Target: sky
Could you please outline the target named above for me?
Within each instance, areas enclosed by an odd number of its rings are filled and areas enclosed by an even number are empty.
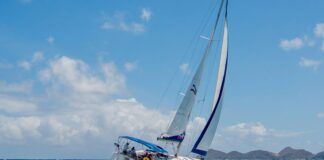
[[[140,0],[134,1],[118,0],[75,1],[1,0],[0,8],[0,158],[108,158],[114,150],[113,145],[119,135],[135,136],[155,142],[156,137],[166,129],[175,111],[188,82],[202,53],[205,40],[198,37],[208,35],[210,21],[206,21],[206,27],[202,27],[208,16],[212,21],[216,14],[207,14],[220,2],[215,0],[199,1],[156,1]],[[255,149],[262,149],[277,152],[287,146],[306,149],[314,153],[324,151],[324,103],[323,99],[324,91],[324,22],[323,1],[317,0],[282,1],[278,0],[267,1],[253,0],[240,1],[230,0],[228,9],[229,33],[229,65],[225,91],[224,105],[217,132],[211,147],[218,150],[227,151],[237,150],[243,152]],[[207,103],[197,102],[188,127],[186,143],[182,153],[187,153],[191,144],[205,123],[210,109]],[[208,63],[217,64],[217,52],[213,52],[216,56]],[[207,73],[216,73],[215,68],[211,68]]]

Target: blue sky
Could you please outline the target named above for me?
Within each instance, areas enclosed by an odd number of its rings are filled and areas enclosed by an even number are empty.
[[[185,88],[182,78],[189,79],[200,56],[204,40],[198,40],[198,49],[194,50],[190,43],[191,39],[199,39],[199,34],[207,35],[208,27],[200,33],[195,34],[211,5],[220,3],[212,1],[149,1],[145,0],[131,1],[57,1],[18,0],[16,1],[0,1],[0,158],[88,158],[105,158],[113,151],[112,144],[118,135],[128,134],[152,140],[165,129],[179,100],[177,93]],[[313,152],[324,151],[324,140],[322,135],[324,131],[323,73],[324,51],[324,22],[323,1],[318,0],[282,1],[261,1],[257,0],[237,1],[231,0],[229,6],[229,32],[230,36],[229,67],[223,111],[217,134],[212,147],[216,149],[227,151],[233,150],[246,151],[254,149],[267,149],[276,152],[286,146],[305,148]],[[198,104],[194,111],[192,121],[188,129],[191,134],[199,132],[195,125],[203,126],[208,110],[208,106],[201,110]],[[160,104],[161,96],[176,70],[176,78]],[[192,50],[182,58],[187,49]],[[193,55],[193,61],[190,61],[189,55]]]

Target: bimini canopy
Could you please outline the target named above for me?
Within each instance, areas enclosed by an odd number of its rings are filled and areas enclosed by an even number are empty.
[[[161,147],[159,146],[145,141],[134,137],[126,136],[120,136],[119,138],[125,139],[129,139],[128,140],[136,142],[145,146],[149,148],[151,151],[159,153],[169,153]]]

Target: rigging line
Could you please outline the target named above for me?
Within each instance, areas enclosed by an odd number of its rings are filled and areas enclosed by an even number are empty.
[[[179,71],[177,68],[173,74],[171,78],[167,84],[167,86],[165,90],[163,92],[157,104],[158,104],[157,107],[158,110],[161,106],[161,104],[166,95],[166,94],[168,91],[172,83],[175,79],[176,75],[177,75]],[[190,41],[190,42],[186,50],[182,56],[180,60],[177,64],[179,64],[176,66],[179,66],[185,57],[189,52],[189,49],[195,39],[196,36],[194,36]],[[196,31],[194,35],[197,35],[202,25],[202,23],[201,23]],[[202,21],[203,22],[205,21],[205,17],[206,17],[205,15]],[[211,7],[207,10],[212,10],[210,9],[215,10],[211,8],[213,7]],[[214,5],[209,5],[212,6]],[[211,4],[213,4],[212,2]]]
[[[195,35],[198,37],[199,34],[202,34],[205,29],[211,18],[210,18],[211,16],[214,12],[217,7],[216,3],[212,9],[211,7],[210,13],[209,11],[208,16],[204,16],[204,21],[206,22],[202,23],[201,24],[201,25],[200,29],[196,31]],[[194,46],[193,50],[189,59],[189,64],[192,64],[193,60],[193,58],[196,52],[197,52],[198,44],[198,43],[200,39],[198,38],[196,38],[195,41],[196,45]],[[179,91],[184,90],[184,85],[187,84],[190,79],[189,79],[185,77],[183,77],[182,82],[179,88],[178,92],[181,92]],[[195,67],[191,67],[194,69],[198,67],[197,66],[200,64],[196,64]],[[191,74],[192,76],[192,73]]]
[[[209,9],[210,11],[206,13],[206,17],[205,15],[201,24],[200,22],[200,26],[198,30],[197,29],[194,35],[196,35],[193,37],[194,42],[193,43],[195,44],[192,51],[191,52],[188,65],[189,64],[192,64],[194,55],[196,55],[195,53],[197,52],[198,44],[198,43],[200,39],[198,38],[197,38],[199,34],[201,34],[206,27],[206,26],[208,23],[212,14],[216,8],[216,5],[211,5],[214,6]],[[180,84],[181,84],[179,88],[177,93],[181,92],[181,90],[185,90],[184,89],[185,84],[189,83],[190,78],[186,78],[190,76],[183,76],[183,77]],[[191,72],[191,76],[194,75]],[[194,66],[193,68],[195,68]]]
[[[211,52],[212,46],[213,41],[214,37],[219,21],[220,16],[222,12],[222,10],[224,3],[225,0],[222,0],[218,10],[217,16],[213,29],[211,33],[210,39],[211,39],[208,44],[206,48],[205,53]]]
[[[213,27],[211,32],[210,35],[210,39],[208,43],[206,48],[205,49],[204,53],[206,53],[210,52],[210,49],[212,45],[216,29],[217,29],[218,24],[220,16],[222,12],[222,10],[224,3],[225,0],[222,0],[220,5],[219,6],[217,15],[216,20]],[[197,65],[199,65],[198,63]]]
[[[207,19],[206,18],[206,22],[202,25],[201,31],[200,29],[200,34],[204,31],[211,18],[211,15],[215,12],[215,8],[216,9],[218,5],[217,6],[216,4],[210,12]],[[184,85],[189,83],[190,79],[184,77],[177,93],[180,93],[182,91],[180,90],[185,90]],[[177,104],[179,98],[179,94],[177,94],[175,101],[175,104]],[[193,53],[197,52],[198,45],[195,45],[194,51]],[[193,58],[195,54],[191,54],[190,61],[191,63],[193,60]],[[198,62],[195,66],[197,67],[192,67],[197,69],[199,64]],[[190,120],[193,120],[193,116],[190,116]],[[197,42],[199,40],[198,38]],[[189,64],[191,64],[190,62]]]

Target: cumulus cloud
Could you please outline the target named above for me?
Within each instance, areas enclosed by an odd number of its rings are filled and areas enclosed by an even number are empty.
[[[279,45],[280,47],[281,48],[286,51],[297,50],[305,46],[307,47],[320,47],[318,48],[322,51],[324,51],[324,23],[317,23],[313,29],[313,35],[306,35],[302,38],[297,37],[293,39],[289,40],[290,39],[285,39],[281,40]],[[317,36],[317,40],[316,38]],[[319,43],[319,46],[318,45]]]
[[[18,66],[24,69],[25,70],[30,70],[32,65],[31,64],[30,62],[26,61],[19,61],[18,64]]]
[[[317,117],[320,118],[324,118],[324,112],[321,112],[317,114]]]
[[[43,52],[39,51],[35,51],[37,52],[34,52],[31,60],[29,61],[26,60],[18,61],[18,63],[17,63],[19,67],[23,68],[25,70],[30,70],[34,64],[36,64],[38,62],[42,61],[44,59]]]
[[[140,17],[142,21],[130,20],[126,21],[127,18],[124,16],[129,15],[122,12],[117,12],[110,16],[106,16],[109,18],[105,18],[105,20],[100,27],[101,28],[105,30],[118,30],[126,32],[129,32],[137,34],[142,33],[146,31],[146,27],[143,21],[148,22],[151,18],[151,12],[147,9],[142,9],[142,11]]]
[[[260,136],[266,136],[264,135],[268,134],[267,130],[264,125],[258,122],[259,123],[246,124],[248,123],[241,123],[231,126],[227,127],[225,130],[225,131],[230,132],[237,134],[241,137],[244,137],[249,135]]]
[[[275,137],[286,137],[297,136],[303,133],[299,132],[283,131],[282,131],[269,128],[265,127],[262,123],[258,122],[254,123],[241,123],[234,125],[228,127],[223,130],[226,132],[232,133],[236,134],[241,137],[253,136],[258,137],[264,137],[268,136]]]
[[[320,50],[324,52],[324,39],[321,44]]]
[[[142,8],[141,12],[141,16],[140,16],[142,20],[146,21],[147,23],[151,18],[151,16],[152,14],[150,10],[146,8]]]
[[[315,36],[322,38],[324,38],[324,23],[320,23],[316,24],[316,25],[314,29],[314,32]]]
[[[180,71],[184,74],[188,74],[189,72],[189,64],[187,63],[182,63],[179,67]]]
[[[137,62],[125,62],[124,65],[124,69],[125,67],[126,71],[130,71],[128,72],[135,70],[137,67]]]
[[[35,63],[41,61],[44,59],[43,52],[39,51],[38,51],[33,54],[32,61],[30,62]]]
[[[37,143],[41,148],[45,148],[44,153],[54,152],[64,158],[64,153],[69,152],[72,157],[81,154],[84,150],[88,150],[87,155],[98,155],[98,150],[102,150],[104,155],[109,156],[113,151],[113,144],[120,135],[130,135],[154,142],[159,143],[155,141],[157,136],[164,132],[174,115],[174,112],[162,112],[151,107],[145,106],[135,98],[121,91],[127,89],[125,76],[119,72],[117,67],[113,62],[101,63],[99,66],[99,71],[95,71],[86,63],[79,59],[75,59],[65,56],[61,56],[48,61],[48,65],[44,69],[39,72],[39,78],[44,83],[45,91],[41,96],[34,95],[26,99],[26,98],[2,94],[0,96],[0,144],[10,146],[18,144],[32,151]],[[257,144],[263,144],[276,139],[282,139],[286,137],[293,137],[302,134],[298,132],[284,131],[268,128],[261,123],[242,123],[219,129],[215,141],[219,144],[237,144],[238,141],[252,141]],[[190,120],[187,130],[187,136],[184,142],[182,150],[183,153],[188,153],[196,139],[206,122],[205,118],[199,117],[195,117]],[[74,152],[77,145],[80,152]],[[56,149],[50,151],[46,149],[51,147]],[[11,86],[9,84],[5,83],[6,86]],[[31,156],[34,153],[28,152]],[[243,142],[239,144],[247,144]]]
[[[253,150],[259,149],[272,151],[279,150],[287,146],[296,146],[305,145],[306,142],[300,141],[300,138],[305,136],[310,132],[300,131],[292,131],[279,129],[275,129],[267,126],[260,122],[243,122],[235,124],[229,126],[218,129],[212,148],[222,148],[222,150],[227,152],[231,151],[236,150],[243,152],[247,152]]]
[[[300,49],[304,44],[303,40],[302,39],[297,37],[298,38],[296,38],[289,40],[281,40],[280,42],[280,46],[283,50],[287,51]]]
[[[107,21],[102,24],[101,28],[107,30],[116,29],[127,32],[137,33],[141,33],[145,32],[145,28],[144,24],[139,23],[135,22],[130,23],[122,22],[118,23],[120,24],[112,24],[112,23]]]
[[[0,138],[0,142],[5,143],[16,143],[23,140],[27,138],[31,138],[32,139],[41,137],[41,134],[38,129],[39,129],[41,122],[41,118],[32,116],[28,117],[12,117],[0,116],[0,132],[1,134]]]
[[[46,38],[46,40],[49,44],[53,44],[55,40],[56,39],[52,36],[48,36],[50,37]]]
[[[314,47],[316,43],[315,39],[309,36],[305,35],[303,38],[304,44],[308,46],[309,47]]]
[[[0,79],[0,92],[18,93],[27,93],[31,92],[32,88],[32,82],[28,81],[20,83],[8,83],[5,81],[1,81]]]
[[[44,83],[45,91],[40,97],[36,95],[32,96],[28,99],[15,96],[5,95],[0,95],[0,144],[13,145],[18,144],[27,148],[33,148],[35,143],[39,144],[44,148],[55,146],[58,152],[69,151],[69,147],[73,148],[85,146],[81,150],[89,149],[89,154],[93,153],[101,147],[109,156],[113,151],[113,144],[120,135],[129,135],[141,138],[150,141],[155,141],[157,136],[166,129],[173,116],[173,112],[163,113],[150,107],[145,106],[135,98],[124,93],[122,91],[127,89],[125,76],[119,72],[117,67],[113,62],[101,63],[99,72],[92,69],[88,64],[81,60],[63,56],[51,60],[47,66],[39,72],[39,79]],[[185,144],[192,143],[194,134],[201,130],[205,123],[205,119],[197,117],[189,122],[187,138]],[[15,88],[13,84],[2,83],[8,86],[12,85],[10,91],[21,90]],[[189,150],[190,148],[184,146],[184,150]],[[89,148],[95,148],[90,151]]]
[[[80,93],[98,93],[113,94],[117,92],[121,92],[125,90],[125,79],[123,75],[118,72],[116,67],[114,63],[112,62],[101,64],[101,70],[103,74],[103,79],[91,72],[89,66],[81,60],[77,60],[67,57],[63,56],[50,62],[49,67],[40,71],[39,76],[42,81],[46,82],[50,82],[53,84],[60,84],[73,90]]]
[[[259,122],[255,122],[257,123],[241,123],[237,124],[227,127],[223,130],[224,134],[230,134],[229,138],[233,138],[238,137],[241,139],[249,139],[255,142],[263,142],[267,140],[274,140],[280,138],[295,137],[303,134],[303,132],[298,132],[288,131],[278,130],[270,128],[268,128],[261,123]]]
[[[2,111],[8,113],[19,113],[24,114],[31,113],[37,110],[37,105],[33,101],[15,97],[13,96],[4,95],[0,95],[0,111]]]
[[[64,153],[69,151],[76,146],[82,151],[87,150],[90,154],[102,149],[107,156],[111,154],[113,150],[113,144],[120,135],[130,135],[154,142],[157,136],[161,134],[167,127],[174,114],[173,112],[163,112],[144,105],[135,98],[121,91],[127,89],[125,76],[119,72],[117,67],[113,62],[101,63],[99,66],[99,71],[95,71],[88,64],[81,60],[63,56],[48,61],[48,65],[39,72],[39,78],[44,83],[45,91],[41,96],[34,95],[29,99],[4,94],[0,96],[0,144],[9,145],[13,145],[18,144],[32,150],[35,142],[44,148],[52,147],[56,148],[55,153]],[[238,137],[242,139],[249,138],[261,142],[275,138],[280,138],[297,136],[301,134],[297,132],[281,131],[265,127],[262,123],[241,123],[222,129],[216,138],[217,142],[226,142],[227,144],[229,139],[234,139]],[[199,117],[194,117],[189,123],[187,131],[187,137],[184,142],[183,152],[188,153],[191,145],[196,139],[206,122],[205,118]]]
[[[313,60],[302,57],[301,57],[299,62],[299,66],[308,68],[317,69],[320,65],[322,62],[317,60]]]
[[[111,24],[113,23],[106,21],[108,22],[104,22],[101,26],[102,29],[111,30],[109,29],[114,29],[115,28],[114,24]]]
[[[140,33],[145,32],[145,26],[143,24],[134,22],[129,24],[128,24],[125,22],[120,22],[118,26],[117,26],[119,30],[121,30],[127,32]]]

